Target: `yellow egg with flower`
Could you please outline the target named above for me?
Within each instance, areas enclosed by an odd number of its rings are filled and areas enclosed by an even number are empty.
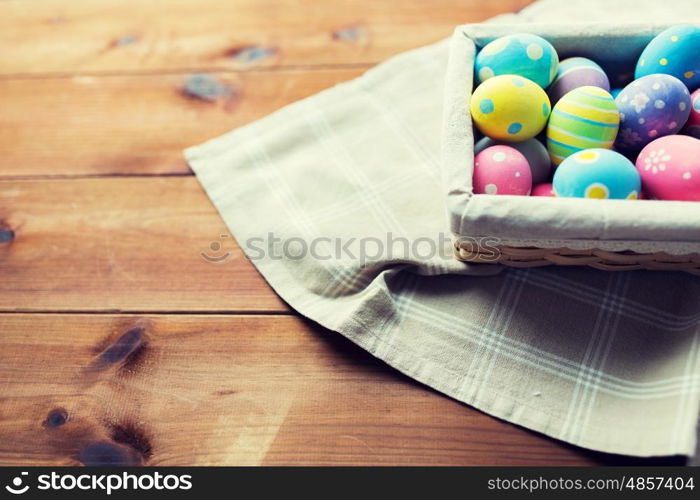
[[[478,86],[472,94],[470,102],[470,110],[473,121],[482,133],[490,138],[502,141],[517,142],[529,139],[540,133],[546,125],[551,109],[549,98],[541,87],[529,79],[515,75],[500,75],[488,79]]]

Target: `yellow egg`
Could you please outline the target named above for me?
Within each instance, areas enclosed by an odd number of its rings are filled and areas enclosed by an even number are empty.
[[[514,75],[502,75],[490,78],[476,88],[471,98],[470,105],[471,117],[481,132],[493,139],[504,141],[524,141],[537,135],[545,126],[551,110],[549,98],[542,88],[532,81],[526,78]]]

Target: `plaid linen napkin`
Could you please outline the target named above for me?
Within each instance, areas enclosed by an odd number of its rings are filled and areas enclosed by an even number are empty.
[[[612,273],[582,268],[503,269],[499,266],[462,264],[453,259],[439,166],[443,79],[447,54],[446,41],[397,56],[361,77],[284,108],[270,116],[185,152],[186,158],[239,244],[276,292],[298,312],[343,335],[402,372],[450,396],[497,417],[577,445],[607,452],[644,456],[694,453],[700,396],[700,279],[683,273],[639,272]],[[500,16],[494,22],[592,22],[686,21],[700,15],[694,0],[674,2],[673,8],[650,0],[568,2],[544,0],[515,15]]]

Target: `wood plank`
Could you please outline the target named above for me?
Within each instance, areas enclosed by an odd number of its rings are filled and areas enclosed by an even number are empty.
[[[293,316],[169,316],[0,314],[0,465],[64,465],[95,462],[96,448],[118,463],[161,465],[280,464],[397,464],[462,465],[485,464],[513,465],[590,464],[606,457],[563,445],[492,418],[438,394],[395,372],[340,336]]]
[[[449,36],[456,24],[480,21],[495,15],[520,9],[533,0],[414,0],[410,1],[340,0],[321,2],[313,0],[203,0],[196,2],[188,0],[103,0],[96,2],[89,0],[6,0],[0,3],[0,40],[3,46],[13,49],[0,52],[0,74],[31,74],[174,70],[198,68],[239,69],[262,66],[273,66],[375,63],[404,50],[426,44]]]
[[[336,70],[208,74],[214,86],[211,99],[194,98],[183,91],[189,75],[161,75],[98,77],[85,76],[70,78],[0,80],[0,149],[3,153],[0,169],[0,176],[33,176],[190,173],[182,155],[182,149],[197,144],[261,117],[287,104],[359,75],[363,70],[336,69]],[[195,86],[195,90],[209,90]]]
[[[0,310],[169,311],[288,311],[287,306],[276,296],[230,237],[219,238],[228,232],[217,212],[194,177],[114,178],[0,182]],[[214,256],[231,255],[218,265],[205,260],[200,253],[205,251]],[[222,245],[218,252],[210,251],[212,241]]]

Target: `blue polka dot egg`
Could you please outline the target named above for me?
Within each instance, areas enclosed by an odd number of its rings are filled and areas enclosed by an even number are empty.
[[[597,148],[580,151],[566,158],[559,166],[555,172],[553,180],[553,189],[555,196],[600,199],[638,199],[641,188],[641,181],[639,173],[633,164],[625,157],[619,153],[608,149]]]
[[[507,74],[518,75],[529,79],[543,88],[547,87],[553,80],[556,75],[559,61],[557,53],[553,46],[546,40],[538,36],[530,34],[514,34],[495,39],[482,48],[475,58],[475,70],[478,82],[482,83],[492,77]]]
[[[675,77],[685,84],[690,91],[700,87],[700,27],[689,25],[679,25],[667,29],[656,36],[646,47],[638,60],[635,72],[635,79],[657,73],[667,74]]]
[[[472,95],[470,103],[470,111],[473,120],[481,132],[492,139],[510,142],[524,141],[537,135],[545,126],[551,110],[548,96],[541,87],[530,80],[516,75],[502,75],[490,79],[478,86]]]

